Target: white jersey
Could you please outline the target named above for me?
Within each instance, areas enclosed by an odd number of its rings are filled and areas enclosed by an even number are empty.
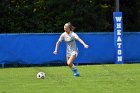
[[[65,41],[67,46],[66,51],[67,52],[66,56],[69,57],[72,55],[76,55],[77,57],[78,53],[78,48],[77,48],[75,40],[79,38],[77,34],[73,32],[70,32],[70,34],[68,34],[65,32],[63,33],[62,33],[59,39],[60,43],[63,39]]]

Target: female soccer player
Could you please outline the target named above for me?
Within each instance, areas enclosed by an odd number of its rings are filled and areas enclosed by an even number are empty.
[[[56,44],[55,51],[53,52],[56,56],[60,42],[63,40],[66,42],[67,47],[66,54],[67,64],[73,72],[74,74],[74,76],[80,76],[80,73],[79,75],[78,71],[73,63],[74,59],[77,57],[78,53],[78,48],[77,48],[75,40],[77,40],[82,44],[84,44],[82,45],[86,48],[88,48],[88,45],[84,43],[85,42],[81,39],[79,37],[76,33],[73,32],[75,28],[70,22],[66,23],[64,26],[64,31],[66,31],[62,33]]]

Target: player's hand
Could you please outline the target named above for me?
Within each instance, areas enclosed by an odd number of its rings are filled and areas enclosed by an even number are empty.
[[[57,51],[54,51],[53,54],[56,55],[57,53]]]
[[[88,45],[84,45],[84,48],[88,48],[89,46]]]

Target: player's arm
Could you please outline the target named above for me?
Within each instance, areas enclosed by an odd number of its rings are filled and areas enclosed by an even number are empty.
[[[86,48],[88,48],[88,45],[86,44],[85,43],[82,39],[78,37],[77,40]]]
[[[56,55],[58,50],[59,44],[60,46],[60,41],[58,40],[55,47],[55,51],[52,53]]]
[[[58,40],[55,47],[55,51],[52,53],[56,55],[58,50],[58,48],[61,42],[64,38],[64,33],[62,34],[61,35]]]

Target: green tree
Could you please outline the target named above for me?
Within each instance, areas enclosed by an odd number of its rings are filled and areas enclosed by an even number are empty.
[[[63,25],[67,22],[71,21],[74,26],[76,27],[76,31],[79,32],[91,32],[95,31],[104,32],[113,32],[113,13],[115,10],[115,0],[1,0],[0,3],[0,29],[1,33],[31,33],[29,32],[41,33],[52,32],[50,33],[57,32],[63,32]],[[124,27],[124,31],[140,31],[140,0],[120,0],[120,9],[123,13]]]

